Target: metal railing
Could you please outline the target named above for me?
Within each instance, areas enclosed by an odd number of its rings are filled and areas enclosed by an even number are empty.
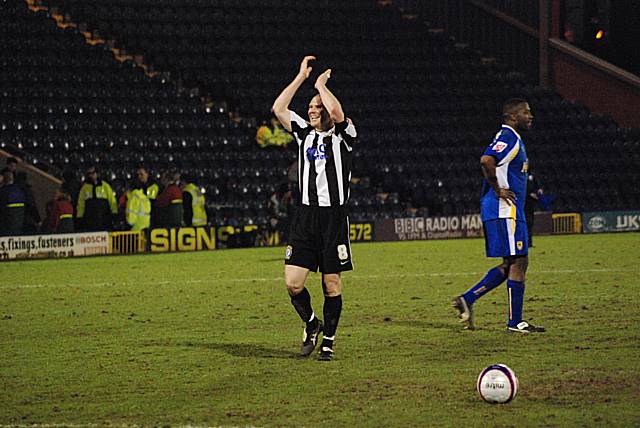
[[[561,214],[552,214],[553,234],[573,234],[582,233],[581,213],[563,213]]]
[[[133,254],[145,252],[146,246],[146,239],[143,231],[124,231],[120,232],[110,232],[109,251],[110,254]]]

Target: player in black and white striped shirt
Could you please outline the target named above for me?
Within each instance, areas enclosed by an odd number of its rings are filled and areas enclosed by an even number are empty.
[[[332,70],[327,70],[318,77],[315,84],[318,94],[311,99],[308,109],[309,122],[287,108],[299,88],[309,76],[312,69],[308,63],[316,57],[308,56],[302,60],[299,72],[295,78],[283,91],[274,102],[272,110],[284,127],[294,135],[299,147],[298,176],[301,204],[295,212],[290,227],[289,242],[285,256],[285,281],[293,306],[306,324],[300,355],[309,356],[315,348],[319,334],[324,333],[318,359],[327,361],[332,359],[335,335],[342,308],[341,289],[341,271],[353,270],[349,237],[349,224],[346,206],[349,196],[349,185],[351,177],[351,155],[357,134],[353,123],[345,117],[340,103],[326,86]],[[324,323],[316,317],[311,305],[311,297],[304,285],[309,271],[316,272],[319,268],[322,273],[322,282],[324,294]]]

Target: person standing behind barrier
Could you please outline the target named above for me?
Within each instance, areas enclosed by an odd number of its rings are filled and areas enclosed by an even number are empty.
[[[43,233],[74,233],[73,211],[74,212],[70,194],[63,188],[55,190],[53,200],[48,202],[46,210],[46,216],[43,225]]]
[[[81,184],[77,178],[76,169],[70,168],[64,171],[62,175],[63,181],[62,186],[62,190],[70,196],[72,204],[75,210],[78,201]]]
[[[538,206],[539,197],[543,194],[543,190],[539,182],[529,170],[529,172],[527,183],[527,194],[525,202],[525,215],[528,233],[528,246],[529,248],[533,247],[533,231],[535,216],[535,210]]]
[[[159,185],[154,181],[150,177],[149,173],[145,167],[139,167],[136,171],[136,178],[134,182],[133,188],[141,189],[151,201],[155,200],[159,192]]]
[[[15,183],[16,177],[18,160],[14,157],[8,157],[6,160],[6,164],[5,168],[11,172],[12,174],[13,172],[14,180]],[[4,182],[2,175],[1,173],[0,175],[0,186],[2,186]]]
[[[17,171],[18,159],[14,157],[8,157],[6,160],[6,168],[8,169],[15,175]]]
[[[23,171],[19,171],[15,173],[15,183],[22,189],[25,195],[25,213],[23,233],[27,235],[37,234],[40,228],[41,222],[42,220],[36,203],[32,186],[28,181],[27,173]]]
[[[275,117],[271,117],[270,122],[271,126],[267,125],[267,121],[263,121],[263,124],[258,129],[256,133],[256,141],[261,148],[264,148],[272,146],[281,147],[286,147],[290,142],[294,140],[293,136],[284,130],[278,119]]]
[[[180,187],[183,193],[183,208],[184,224],[187,226],[197,227],[207,225],[207,219],[205,197],[200,188],[193,183],[189,182],[186,178],[183,182],[181,182]]]
[[[281,242],[287,242],[289,225],[290,219],[293,212],[293,201],[292,192],[287,183],[283,183],[273,192],[267,203],[267,209],[269,216],[269,223],[280,235]]]
[[[112,225],[112,218],[117,215],[117,205],[115,195],[110,185],[105,181],[100,179],[97,167],[92,166],[87,169],[84,185],[83,183],[79,193],[76,215],[80,230],[87,231],[103,231],[110,230]]]
[[[151,223],[151,202],[144,190],[138,188],[127,191],[126,198],[125,218],[127,223],[133,231],[145,230],[149,228]]]
[[[155,208],[153,203],[157,197],[159,193],[160,188],[158,184],[151,177],[148,171],[144,166],[141,166],[136,169],[136,177],[133,184],[132,189],[141,189],[145,194],[151,202],[151,224],[154,224],[155,220]]]
[[[14,173],[8,168],[4,168],[2,172],[2,187],[0,187],[0,236],[17,236],[23,233],[25,213],[25,204],[26,198],[24,192],[18,185],[14,183]]]
[[[178,228],[182,226],[183,216],[183,193],[174,180],[173,173],[169,172],[162,173],[161,182],[162,190],[158,195],[154,203],[155,208],[157,212],[157,227],[164,228]]]

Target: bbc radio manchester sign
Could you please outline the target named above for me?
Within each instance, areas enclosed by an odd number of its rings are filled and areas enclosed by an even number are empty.
[[[375,222],[375,239],[381,241],[418,240],[445,239],[464,238],[479,237],[483,236],[483,228],[481,218],[479,214],[474,214],[470,215],[433,217],[427,217],[388,219]]]
[[[619,232],[640,231],[640,211],[612,211],[610,212],[586,212],[582,214],[583,233]]]

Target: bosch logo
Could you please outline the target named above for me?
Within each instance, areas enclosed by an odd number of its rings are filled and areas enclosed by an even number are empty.
[[[78,241],[82,244],[87,244],[102,243],[106,242],[106,236],[102,235],[98,236],[81,236]]]

